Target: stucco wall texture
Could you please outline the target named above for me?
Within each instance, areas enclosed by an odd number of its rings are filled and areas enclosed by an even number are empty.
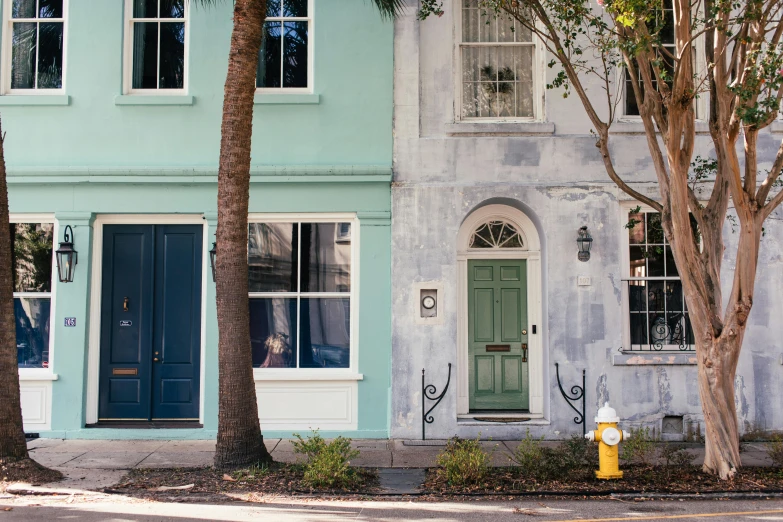
[[[505,204],[523,211],[536,224],[542,245],[544,420],[512,424],[481,422],[457,417],[456,374],[442,403],[433,412],[434,422],[427,426],[427,438],[472,437],[513,440],[525,434],[557,440],[582,431],[573,421],[575,415],[559,392],[554,365],[559,362],[564,388],[581,383],[581,370],[586,369],[587,424],[590,430],[598,407],[608,400],[618,412],[625,428],[646,425],[659,432],[663,416],[683,416],[682,438],[696,439],[703,430],[695,364],[659,364],[619,365],[617,358],[623,345],[622,260],[628,199],[608,179],[580,101],[574,98],[563,99],[561,91],[545,91],[545,123],[554,124],[554,133],[541,134],[542,125],[489,125],[470,133],[454,132],[456,45],[453,6],[448,3],[444,17],[418,22],[414,2],[395,26],[395,116],[394,181],[392,190],[393,360],[391,437],[416,439],[421,437],[421,368],[427,368],[427,381],[441,389],[446,380],[448,362],[458,367],[457,344],[458,301],[457,236],[461,224],[474,210],[488,204]],[[783,272],[781,211],[770,218],[762,244],[753,306],[735,384],[740,431],[783,429],[783,398],[776,392],[783,370],[783,323],[775,319],[783,308]],[[644,194],[658,195],[648,151],[639,123],[617,123],[611,147],[618,172]],[[441,324],[415,324],[414,284],[424,282],[443,284],[439,304]],[[723,279],[728,286],[733,272],[737,235],[727,223]],[[586,224],[594,239],[591,260],[585,263],[577,261],[577,229]],[[759,155],[765,165],[770,165],[783,134],[765,132],[760,139]],[[700,135],[696,154],[709,155],[712,147],[707,134]],[[591,286],[577,286],[577,276],[590,276]]]

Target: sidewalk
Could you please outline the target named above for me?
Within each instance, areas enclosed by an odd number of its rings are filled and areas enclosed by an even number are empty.
[[[175,468],[204,467],[212,465],[215,448],[214,441],[84,440],[36,439],[28,443],[31,458],[43,465],[63,472],[67,478],[63,486],[96,489],[114,484],[131,468]],[[362,453],[351,463],[356,466],[386,468],[426,468],[435,466],[436,457],[443,448],[445,441],[418,441],[362,439],[353,441],[351,445]],[[492,454],[492,466],[506,466],[510,464],[509,457],[518,443],[514,441],[484,441],[484,449]],[[290,463],[297,462],[303,456],[295,454],[291,440],[266,439],[265,443],[276,461]],[[763,443],[742,443],[742,465],[751,466],[768,466],[772,463],[768,458]],[[694,464],[701,464],[704,456],[703,446],[688,444],[688,451],[694,455]]]

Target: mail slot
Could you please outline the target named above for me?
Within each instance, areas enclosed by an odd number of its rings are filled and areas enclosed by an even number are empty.
[[[113,368],[112,370],[112,374],[115,375],[134,375],[132,376],[138,375],[138,369],[136,368]]]
[[[489,352],[509,352],[510,350],[510,345],[486,345],[486,351]]]

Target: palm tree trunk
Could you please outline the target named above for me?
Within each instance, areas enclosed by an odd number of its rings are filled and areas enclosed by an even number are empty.
[[[9,232],[9,207],[3,146],[4,136],[0,127],[0,458],[25,459],[28,455],[23,425],[20,400],[20,389],[18,371],[13,293],[12,262],[13,246]]]
[[[260,427],[253,375],[249,322],[247,242],[253,104],[257,61],[262,41],[263,27],[266,11],[266,0],[236,0],[234,8],[234,20],[224,98],[218,183],[218,209],[216,279],[217,315],[219,334],[219,415],[215,467],[219,469],[229,469],[255,463],[272,461],[264,445]]]

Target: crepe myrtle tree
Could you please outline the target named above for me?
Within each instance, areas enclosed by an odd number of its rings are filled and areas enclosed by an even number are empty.
[[[586,0],[476,0],[485,15],[509,22],[514,20],[536,35],[548,52],[549,66],[556,71],[548,88],[561,88],[564,96],[577,95],[589,118],[607,174],[623,192],[660,212],[663,229],[672,250],[680,274],[694,334],[698,364],[698,381],[706,432],[705,471],[730,480],[740,465],[739,434],[734,397],[735,374],[751,307],[764,222],[783,200],[779,185],[783,156],[782,143],[770,168],[760,171],[757,150],[759,132],[776,120],[783,91],[783,49],[781,45],[783,0],[664,0]],[[648,197],[630,186],[615,168],[610,145],[610,128],[618,114],[623,71],[638,81],[629,82],[636,98],[659,190],[659,197]],[[697,98],[707,97],[707,121],[715,157],[705,159],[694,156]],[[738,242],[732,277],[721,283],[724,243],[723,230],[728,215],[737,222]],[[440,0],[422,0],[419,18],[443,14]],[[663,47],[662,36],[673,34],[675,46]],[[664,8],[673,10],[673,22],[664,18]],[[703,197],[694,186],[694,180],[706,187]]]
[[[271,457],[264,444],[260,426],[253,374],[249,322],[247,245],[252,126],[257,67],[268,3],[279,8],[280,0],[233,0],[233,24],[224,92],[218,177],[217,212],[216,301],[219,336],[218,348],[219,396],[218,432],[214,464],[217,469],[232,469],[255,463],[271,462]],[[372,0],[383,17],[394,17],[402,7],[401,0]],[[218,3],[222,0],[195,0],[203,8]],[[307,0],[286,0],[292,2],[302,2]]]

